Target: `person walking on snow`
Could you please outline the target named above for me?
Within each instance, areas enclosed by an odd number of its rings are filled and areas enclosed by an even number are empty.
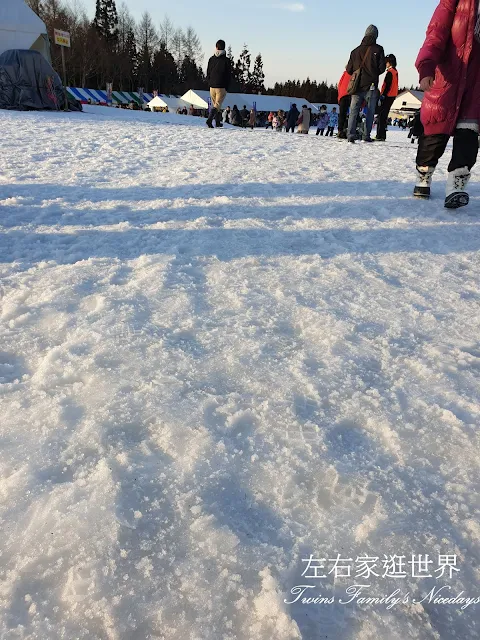
[[[336,109],[336,107],[333,107],[332,111],[329,115],[328,127],[327,131],[326,136],[330,136],[333,137],[334,130],[338,125],[338,115]]]
[[[348,141],[354,144],[356,136],[356,124],[359,111],[364,100],[366,101],[368,110],[363,140],[367,142],[372,142],[370,135],[372,129],[375,111],[379,96],[378,87],[380,75],[384,73],[386,66],[384,51],[382,47],[377,44],[378,30],[375,25],[370,25],[367,29],[361,45],[352,51],[346,67],[346,72],[351,75],[360,70],[360,79],[357,91],[352,95],[348,126]]]
[[[286,124],[286,133],[290,132],[294,133],[296,123],[298,119],[300,114],[295,103],[293,103],[287,115]]]
[[[209,116],[207,120],[207,126],[213,129],[213,120],[215,119],[217,127],[222,127],[222,105],[225,99],[231,80],[231,64],[229,59],[227,58],[225,48],[226,46],[224,40],[219,40],[216,44],[216,50],[213,56],[209,59],[207,70],[207,81],[210,88],[210,93],[212,104],[212,108]]]
[[[324,135],[324,130],[328,127],[329,117],[330,117],[328,113],[326,105],[322,105],[320,108],[320,112],[319,117],[317,124],[317,128],[316,135]]]
[[[246,105],[244,105],[242,111],[241,109],[240,113],[242,120],[242,126],[245,127],[247,126],[249,120],[250,114],[247,108],[246,109]]]
[[[296,133],[303,134],[308,134],[309,132],[310,125],[311,113],[309,109],[306,105],[303,105],[301,114],[297,122],[298,128]]]
[[[338,101],[339,107],[338,130],[338,139],[347,139],[348,112],[350,107],[351,99],[351,95],[347,94],[347,90],[351,76],[345,70],[338,84]]]
[[[386,63],[387,71],[382,88],[380,97],[381,103],[378,118],[376,141],[385,141],[386,139],[387,122],[389,113],[395,99],[398,95],[398,90],[399,84],[396,58],[393,54],[389,54],[386,58]]]
[[[468,204],[469,196],[466,190],[470,177],[470,173],[477,160],[480,116],[480,10],[478,0],[441,0],[429,24],[425,41],[416,60],[416,66],[419,73],[421,89],[425,92],[421,110],[421,119],[425,133],[420,136],[416,161],[417,181],[413,192],[416,197],[429,198],[432,177],[439,160],[445,151],[449,138],[453,135],[453,152],[448,168],[445,203],[445,208],[456,209]]]
[[[237,105],[234,105],[231,114],[231,124],[234,126],[242,126],[242,121],[240,113],[238,109]]]

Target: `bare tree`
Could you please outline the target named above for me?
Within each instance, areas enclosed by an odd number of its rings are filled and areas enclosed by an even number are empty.
[[[187,56],[193,61],[197,64],[200,63],[203,57],[203,52],[202,52],[200,39],[198,35],[194,29],[190,25],[186,30],[183,35],[183,56]]]
[[[160,42],[167,50],[170,48],[175,31],[175,27],[168,15],[166,15],[160,25]]]
[[[139,48],[147,50],[152,54],[159,43],[159,37],[151,16],[149,12],[144,12],[140,22],[137,26],[136,31],[136,37]]]
[[[173,55],[176,62],[177,66],[180,66],[183,60],[184,56],[184,39],[185,37],[182,29],[180,27],[174,31],[171,41],[170,49]]]
[[[119,45],[120,51],[124,51],[126,47],[129,31],[135,31],[135,21],[130,12],[125,2],[123,2],[120,6],[118,10],[118,21],[119,41]]]
[[[41,15],[43,7],[42,6],[42,0],[26,0],[26,4],[39,16]]]

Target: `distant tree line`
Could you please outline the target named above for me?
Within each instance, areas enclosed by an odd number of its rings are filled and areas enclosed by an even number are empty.
[[[146,11],[137,24],[124,1],[118,9],[115,0],[96,0],[96,10],[93,21],[77,3],[69,4],[63,0],[25,0],[45,23],[52,42],[54,28],[70,31],[72,47],[66,50],[67,80],[71,86],[105,88],[107,82],[112,82],[117,90],[136,91],[140,86],[149,92],[157,89],[160,93],[181,95],[189,89],[208,89],[207,82],[202,68],[204,59],[199,37],[192,27],[178,29],[166,15],[157,29],[150,14]],[[337,86],[326,82],[291,80],[276,85],[266,90],[262,56],[260,52],[253,61],[247,45],[244,46],[236,62],[230,47],[227,52],[234,72],[230,92],[292,96],[316,103],[337,104]],[[51,51],[54,69],[61,70],[61,57],[60,48],[52,44]]]
[[[304,99],[312,103],[337,104],[338,98],[337,85],[329,84],[325,82],[318,83],[307,78],[305,81],[301,82],[298,80],[289,81],[282,83],[275,83],[274,87],[270,89],[266,92],[271,95],[290,96]]]
[[[198,35],[192,27],[177,28],[167,16],[157,28],[150,14],[146,11],[137,23],[124,2],[117,8],[115,0],[97,0],[93,21],[79,5],[69,4],[62,0],[25,0],[29,5],[45,22],[52,44],[54,27],[71,33],[71,49],[66,49],[67,80],[70,85],[95,88],[104,88],[108,82],[113,82],[115,89],[135,91],[140,86],[150,93],[154,90],[167,94],[182,94],[189,89],[208,89],[202,66],[204,57]],[[233,73],[232,91],[256,93],[265,91],[262,55],[258,55],[252,64],[249,49],[245,45],[236,63],[230,48],[227,53],[231,60]],[[51,44],[52,63],[55,69],[61,69],[61,48]]]

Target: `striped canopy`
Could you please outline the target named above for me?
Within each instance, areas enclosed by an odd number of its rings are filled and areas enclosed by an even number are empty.
[[[103,104],[107,104],[107,96],[106,91],[83,88],[67,87],[67,90],[73,98],[83,103],[96,102]],[[114,103],[121,104],[130,104],[132,101],[138,104],[141,104],[140,96],[137,92],[117,91],[112,91],[112,99]],[[144,93],[143,98],[143,103],[148,103],[153,98],[152,94]]]

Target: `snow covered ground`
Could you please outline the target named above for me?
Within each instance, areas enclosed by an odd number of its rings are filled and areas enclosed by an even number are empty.
[[[479,447],[480,391],[480,185],[475,177],[470,208],[454,216],[443,209],[444,159],[430,203],[410,198],[415,149],[402,132],[391,132],[386,145],[348,145],[332,139],[232,129],[208,131],[202,120],[174,115],[135,113],[91,107],[83,114],[0,113],[0,263],[1,285],[0,372],[1,429],[0,434],[0,638],[5,639],[198,640],[379,640],[479,638],[480,605],[435,602],[430,590],[445,587],[442,597],[480,597]],[[382,598],[400,589],[399,601],[368,603],[345,593],[354,585],[370,584],[362,596]],[[304,597],[334,597],[332,604],[294,602],[298,585],[309,585]],[[363,556],[374,557],[377,576],[361,573]],[[408,564],[412,555],[430,559],[432,564]]]

